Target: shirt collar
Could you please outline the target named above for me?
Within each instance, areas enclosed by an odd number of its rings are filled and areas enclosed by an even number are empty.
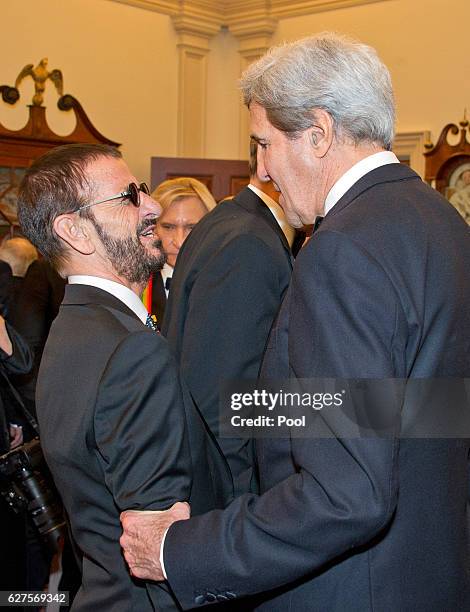
[[[92,286],[99,288],[109,293],[124,303],[128,308],[132,310],[141,321],[145,324],[147,319],[148,313],[140,298],[135,293],[125,286],[117,282],[99,277],[86,275],[70,275],[68,279],[69,284],[80,284]]]
[[[324,215],[326,215],[340,199],[358,180],[371,171],[379,167],[389,164],[396,163],[400,163],[398,159],[394,153],[390,151],[380,151],[361,160],[353,166],[344,174],[337,181],[330,190],[325,200]]]
[[[174,268],[167,263],[165,263],[161,271],[161,274],[164,284],[167,278],[172,278],[174,270]]]
[[[172,278],[174,272],[174,268],[170,265],[167,263],[165,263],[161,271],[161,275],[163,283],[164,290],[167,298],[169,297],[169,288],[167,288],[166,284],[166,280]]]
[[[248,186],[266,205],[270,210],[285,235],[290,247],[292,245],[295,235],[295,229],[288,224],[285,214],[281,206],[272,198],[254,185],[250,183]]]

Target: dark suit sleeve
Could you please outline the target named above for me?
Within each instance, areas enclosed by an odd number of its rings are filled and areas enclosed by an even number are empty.
[[[49,298],[49,287],[43,264],[38,261],[32,263],[27,272],[22,285],[18,298],[17,303],[13,309],[10,319],[15,327],[20,332],[39,358],[40,357],[48,334],[50,323],[47,318]]]
[[[269,246],[261,239],[251,234],[239,234],[222,246],[199,272],[191,290],[182,341],[180,364],[182,377],[188,385],[195,402],[213,432],[218,433],[219,403],[219,387],[214,381],[222,382],[231,379],[255,379],[258,375],[259,368],[271,325],[279,307],[281,290],[279,281],[277,263]],[[218,441],[233,473],[236,493],[249,491],[253,461],[251,444],[249,440],[223,439]]]
[[[24,374],[29,372],[32,367],[32,355],[28,345],[9,323],[5,321],[6,331],[11,342],[13,351],[10,356],[0,348],[0,412],[3,410],[2,420],[5,420],[5,427],[9,423],[15,423],[23,426],[27,426],[27,421],[20,404],[14,394],[14,387],[11,383],[9,375]],[[4,446],[3,453],[9,449],[9,437],[7,432],[6,439],[0,442],[0,446]],[[8,428],[4,431],[8,432]]]
[[[238,597],[276,588],[320,570],[341,555],[350,554],[376,536],[389,522],[395,509],[397,497],[397,442],[392,439],[346,438],[340,424],[326,414],[317,423],[329,425],[335,435],[330,439],[291,439],[291,452],[295,472],[261,496],[247,495],[238,498],[226,509],[173,524],[167,535],[164,552],[165,565],[171,586],[185,609],[211,600],[204,595],[211,591],[234,595]],[[363,251],[343,236],[321,231],[301,253],[296,264],[289,298],[289,361],[294,377],[336,376],[345,377],[393,376],[392,344],[396,341],[400,317],[393,285],[378,264]]]
[[[6,322],[6,330],[11,342],[13,351],[11,357],[0,348],[0,362],[8,373],[13,374],[21,374],[28,373],[32,366],[32,356],[28,345],[22,337],[17,333],[13,327]]]
[[[188,500],[192,469],[187,438],[185,413],[182,393],[175,364],[162,337],[145,330],[127,337],[115,350],[100,381],[95,413],[95,435],[106,482],[119,509],[165,509],[177,501]]]

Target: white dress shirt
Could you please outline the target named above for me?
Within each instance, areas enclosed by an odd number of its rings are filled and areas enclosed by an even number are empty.
[[[288,223],[284,212],[281,206],[272,198],[267,194],[255,186],[250,183],[247,187],[259,196],[268,207],[285,235],[290,247],[292,246],[295,236],[295,229]]]
[[[99,288],[111,294],[122,302],[135,313],[144,324],[146,324],[148,313],[144,305],[138,295],[122,284],[106,279],[100,277],[85,275],[70,275],[68,279],[69,284],[80,284],[92,286]]]
[[[330,190],[325,200],[324,213],[325,216],[339,200],[358,180],[371,171],[379,167],[393,163],[400,163],[398,159],[394,153],[389,151],[381,151],[381,152],[373,154],[363,159],[350,168],[347,172],[340,177]]]
[[[173,275],[174,269],[172,266],[167,263],[165,263],[161,271],[162,281],[163,279],[163,284],[165,291],[167,299],[169,295],[169,289],[166,288],[166,281],[168,278],[171,279]]]

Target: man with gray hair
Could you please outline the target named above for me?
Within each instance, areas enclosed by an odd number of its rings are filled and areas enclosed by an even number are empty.
[[[272,178],[281,193],[280,202],[292,226],[323,221],[297,259],[291,282],[270,338],[263,365],[263,377],[283,379],[381,379],[382,390],[388,379],[407,380],[407,385],[422,379],[467,379],[470,375],[470,242],[466,224],[451,206],[390,152],[394,127],[394,104],[390,76],[372,48],[336,35],[323,34],[273,49],[245,72],[241,85],[251,116],[251,133],[262,149],[259,172]],[[239,497],[225,510],[173,523],[171,513],[159,517],[125,513],[122,517],[125,532],[121,540],[130,568],[136,576],[160,578],[165,573],[183,608],[265,592],[264,610],[388,612],[470,610],[469,521],[469,438],[406,439],[395,436],[358,437],[331,427],[336,413],[324,409],[316,422],[330,427],[329,436],[301,438],[257,440],[257,454],[262,494]],[[437,403],[438,414],[469,411],[446,398]],[[168,527],[161,552],[160,537],[152,538],[153,529]],[[403,417],[412,416],[416,398],[403,404]]]

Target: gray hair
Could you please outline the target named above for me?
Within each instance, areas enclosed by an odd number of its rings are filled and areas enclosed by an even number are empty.
[[[327,32],[272,48],[261,58],[250,66],[243,74],[240,83],[246,105],[256,102],[264,108],[271,124],[292,138],[298,137],[299,133],[315,124],[315,109],[323,109],[330,114],[334,122],[335,136],[339,139],[351,139],[356,145],[365,141],[381,144],[385,149],[391,149],[394,134],[395,112],[394,98],[389,71],[381,61],[373,48],[343,36]]]

